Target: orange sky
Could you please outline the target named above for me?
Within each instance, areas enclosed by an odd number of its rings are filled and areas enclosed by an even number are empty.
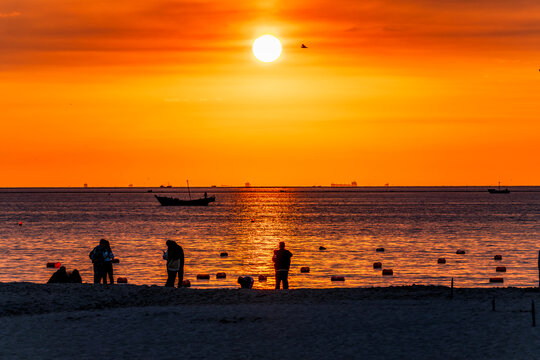
[[[506,185],[540,185],[540,121],[540,2],[530,0],[366,1],[225,1],[123,0],[111,1],[53,0],[2,0],[0,7],[0,186],[128,186],[157,186],[168,183],[182,186],[188,178],[193,185],[241,185],[248,180],[253,185],[325,185],[355,181],[360,185],[482,185],[502,183]],[[253,40],[268,32],[283,42],[283,56],[268,65],[255,59],[250,51]],[[310,48],[299,49],[303,42]]]

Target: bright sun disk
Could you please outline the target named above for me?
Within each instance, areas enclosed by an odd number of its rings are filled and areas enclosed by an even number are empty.
[[[254,41],[252,49],[255,57],[259,60],[265,62],[270,62],[274,61],[279,58],[282,50],[281,42],[275,37],[271,35],[263,35],[258,38]]]

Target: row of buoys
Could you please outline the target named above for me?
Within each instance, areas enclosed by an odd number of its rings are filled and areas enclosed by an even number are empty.
[[[444,258],[439,258],[438,261],[438,263],[442,264],[446,263],[446,259]],[[502,260],[502,256],[500,255],[495,255],[494,258],[494,260]],[[457,254],[465,254],[465,252],[458,252],[464,250],[458,250]]]
[[[458,254],[462,255],[466,254],[466,251],[461,249],[458,249],[456,252],[456,254]],[[375,249],[376,252],[384,252],[385,250],[385,248],[384,247],[380,247]],[[502,260],[502,255],[495,255],[494,258],[494,260]]]
[[[196,277],[199,280],[208,280],[210,279],[210,275],[208,274],[197,274]],[[225,279],[226,277],[226,273],[224,272],[218,272],[216,275],[216,279]],[[261,282],[267,281],[267,275],[262,275],[262,274],[258,276],[258,280]],[[304,272],[309,272],[309,271],[309,267],[305,267],[301,269],[307,268],[308,270],[308,271],[301,271]],[[190,280],[186,280],[184,281],[188,281]]]
[[[489,279],[490,284],[491,283],[502,283],[504,282],[504,278],[500,277],[493,277]],[[506,272],[506,270],[507,270],[505,266],[497,266],[496,268],[496,272]],[[495,260],[499,261],[502,260],[502,255],[498,255],[500,254],[494,256],[494,260]]]
[[[59,268],[61,267],[61,263],[59,262],[47,262],[46,265],[47,268]],[[121,261],[118,259],[112,259],[111,263],[118,263]]]
[[[383,269],[382,268],[382,263],[377,261],[373,263],[373,268],[376,269],[382,269],[382,270],[382,275],[385,276],[393,276],[393,269]],[[377,248],[376,251],[379,252],[384,252],[384,248]]]
[[[374,262],[373,264],[373,268],[376,269],[382,269],[382,263],[380,262]],[[385,248],[384,247],[380,247],[375,249],[376,252],[385,252]],[[389,269],[383,269],[382,275],[387,275]],[[391,269],[390,271],[392,271]],[[393,272],[392,273],[393,275]]]
[[[49,262],[45,265],[49,268],[61,268],[61,262]],[[210,274],[197,274],[196,277],[200,280],[210,280]],[[393,269],[382,269],[382,275],[385,276],[393,276]],[[502,277],[489,278],[490,283],[501,283],[504,281]],[[345,281],[345,277],[335,275],[331,277],[331,281]],[[226,273],[222,272],[218,272],[216,275],[216,279],[222,279],[226,278]],[[373,269],[381,269],[383,264],[380,262],[373,262]],[[310,273],[310,267],[300,267],[300,273]],[[127,277],[119,277],[116,283],[127,283]],[[506,272],[506,267],[502,266],[499,266],[495,268],[497,272]],[[259,275],[258,279],[261,282],[267,281],[267,275]],[[190,280],[184,280],[181,286],[190,287],[191,285]],[[446,258],[438,258],[437,263],[440,264],[446,264]],[[502,260],[502,255],[495,255],[493,260]],[[383,252],[386,250],[382,247],[374,249],[378,252]],[[465,254],[465,250],[457,250],[455,254]],[[219,254],[222,257],[227,257],[229,253],[223,252]],[[112,263],[119,263],[120,259],[113,259]],[[326,248],[320,245],[319,250],[326,250]]]
[[[374,262],[373,264],[373,268],[376,269],[382,269],[382,271],[382,276],[393,276],[393,269],[383,269],[382,268],[382,263],[380,262]],[[385,252],[385,248],[384,247],[380,247],[375,249],[376,252]]]

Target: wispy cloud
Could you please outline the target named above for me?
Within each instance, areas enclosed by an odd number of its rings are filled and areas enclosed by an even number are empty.
[[[16,11],[11,11],[13,12],[6,13],[0,12],[0,18],[4,18],[17,17],[21,15],[21,13]]]
[[[2,0],[4,6],[0,18],[21,17],[15,21],[0,21],[0,64],[9,65],[60,63],[64,65],[86,63],[97,66],[117,61],[121,63],[164,63],[163,57],[170,57],[173,63],[192,64],[196,65],[240,53],[261,27],[277,28],[286,43],[311,42],[314,49],[325,49],[326,54],[335,54],[336,58],[356,64],[359,57],[374,56],[417,56],[455,55],[468,57],[474,54],[491,52],[493,56],[502,57],[510,52],[525,54],[533,58],[540,47],[540,3],[536,0],[447,0],[443,1],[423,0],[338,0],[330,2],[326,0],[280,0],[259,2],[260,7],[250,0],[240,0],[224,4],[218,1],[204,0],[120,0],[113,2],[82,2],[70,0],[48,0],[46,4],[38,0]],[[75,60],[61,57],[81,56]]]

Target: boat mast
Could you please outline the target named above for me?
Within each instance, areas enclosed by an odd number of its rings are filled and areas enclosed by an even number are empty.
[[[189,180],[186,180],[187,184],[187,187],[190,200],[191,200],[190,188],[189,187]]]

